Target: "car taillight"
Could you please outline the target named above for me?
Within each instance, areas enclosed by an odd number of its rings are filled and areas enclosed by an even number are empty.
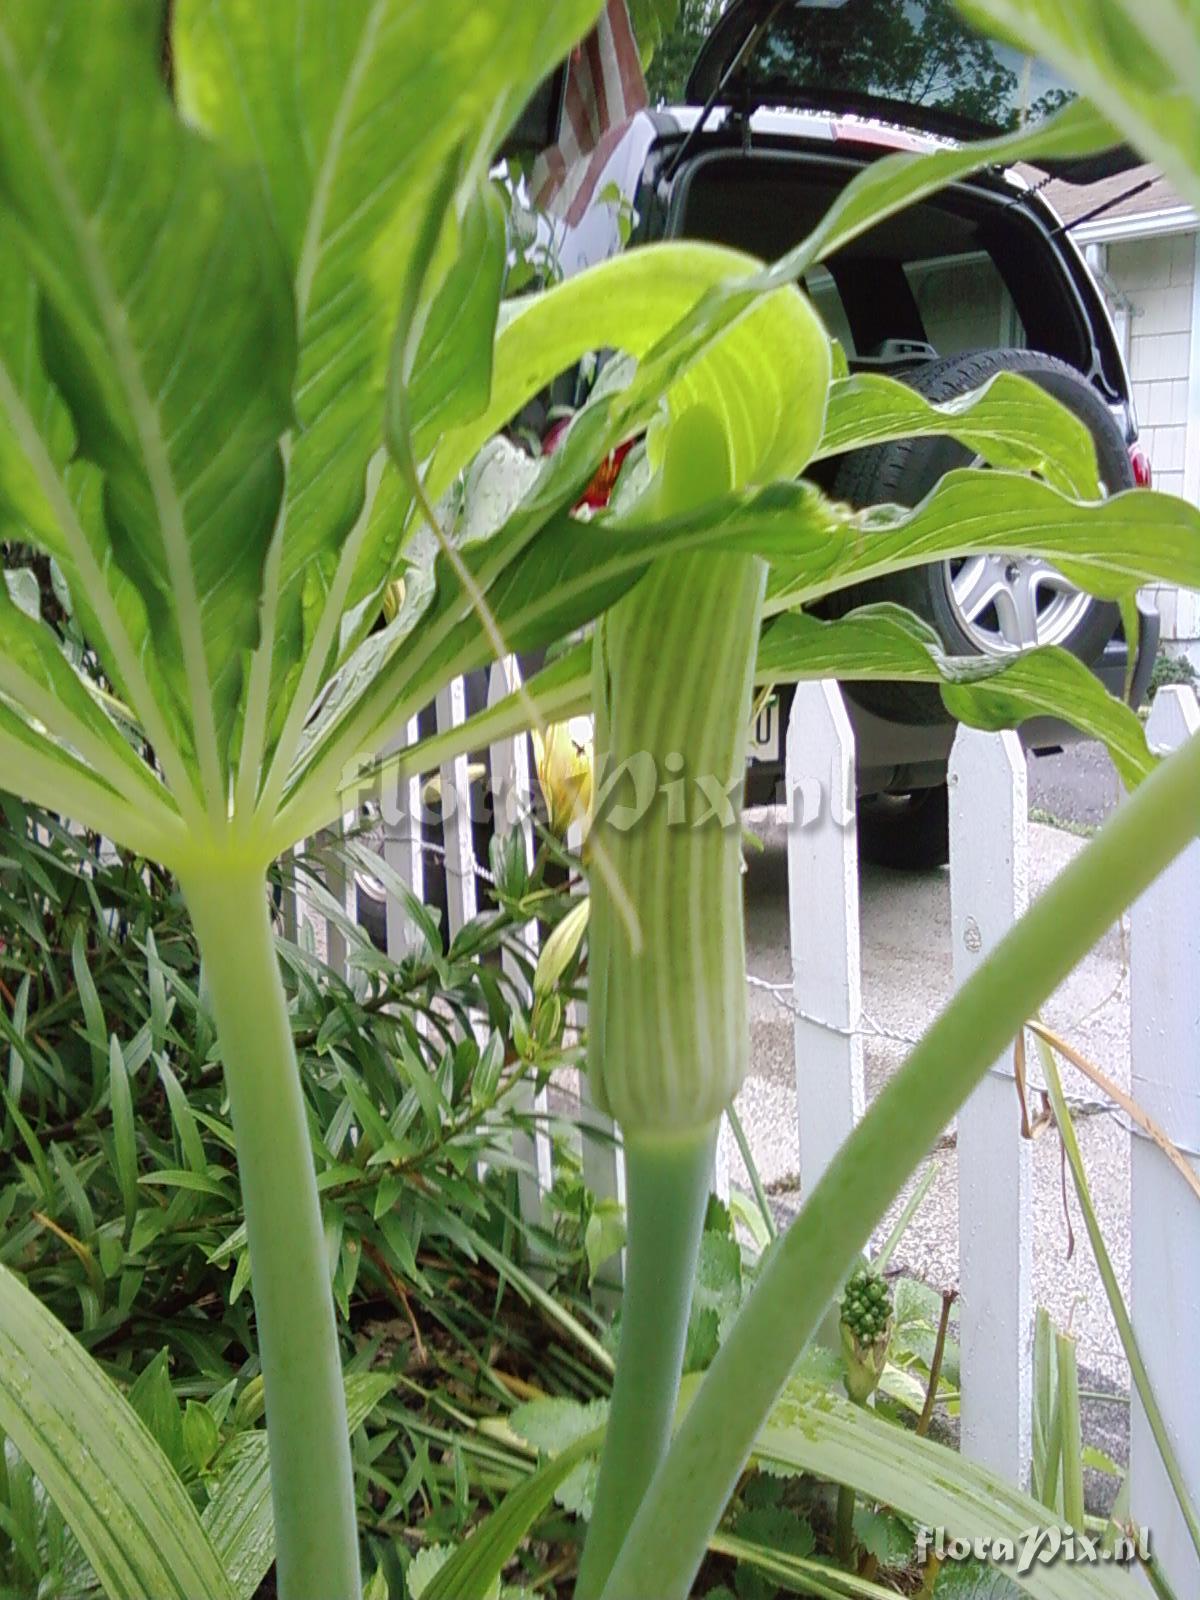
[[[577,504],[577,508],[586,507],[592,510],[600,510],[607,506],[623,464],[636,440],[630,439],[620,445],[602,462]],[[572,419],[562,418],[553,423],[543,438],[542,448],[545,455],[553,454],[566,434]]]
[[[1151,462],[1147,454],[1140,444],[1135,444],[1130,447],[1129,453],[1136,486],[1147,489],[1152,487],[1153,478]]]

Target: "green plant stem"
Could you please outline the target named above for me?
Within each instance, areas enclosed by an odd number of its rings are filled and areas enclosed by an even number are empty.
[[[229,1089],[249,1247],[260,1359],[265,1388],[276,1538],[278,1589],[281,1600],[358,1600],[361,1592],[355,1507],[342,1372],[310,1137],[269,914],[265,877],[260,870],[216,862],[182,879],[201,951]]]
[[[760,1213],[767,1236],[772,1242],[778,1235],[778,1229],[745,1129],[732,1102],[726,1110],[726,1117],[748,1175],[754,1197]]]
[[[1062,1448],[1063,1513],[1066,1523],[1080,1532],[1085,1528],[1085,1515],[1082,1454],[1082,1426],[1079,1407],[1078,1376],[1074,1339],[1071,1335],[1056,1331],[1055,1339],[1058,1375],[1058,1393],[1062,1424],[1061,1442]]]
[[[607,1432],[593,1514],[579,1570],[574,1600],[593,1600],[600,1594],[647,1487],[666,1450],[674,1420],[699,1246],[709,1194],[718,1123],[685,1135],[655,1137],[644,1134],[626,1137],[625,1148],[628,1271],[621,1304],[620,1342]]]
[[[843,1485],[838,1486],[835,1537],[835,1551],[839,1560],[849,1568],[854,1548],[853,1524],[856,1501],[856,1492],[852,1485]]]
[[[1132,900],[1145,890],[1195,836],[1200,815],[1200,739],[1193,739],[1149,777],[1100,833],[1042,895],[941,1014],[840,1150],[789,1231],[780,1241],[699,1391],[643,1501],[604,1591],[605,1600],[685,1597],[756,1436],[847,1268],[917,1163],[994,1060]]]

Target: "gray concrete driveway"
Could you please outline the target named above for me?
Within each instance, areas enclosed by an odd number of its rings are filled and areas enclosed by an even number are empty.
[[[869,1097],[905,1059],[907,1040],[917,1037],[952,993],[948,871],[913,874],[863,868],[861,892],[865,1064]],[[1093,1263],[1072,1190],[1066,1200],[1058,1141],[1048,1132],[1034,1145],[1036,1301],[1047,1306],[1059,1326],[1076,1332],[1082,1365],[1123,1388],[1129,1379],[1124,1358]],[[752,983],[749,991],[753,1068],[737,1104],[762,1176],[782,1217],[796,1212],[800,1199],[797,1148],[797,1077],[791,1016],[781,998]],[[1045,1008],[1046,1020],[1126,1088],[1129,1081],[1129,1019],[1125,929],[1114,927]],[[1082,1106],[1077,1125],[1102,1225],[1124,1287],[1128,1286],[1129,1137],[1085,1078],[1067,1069],[1067,1094]],[[746,882],[750,977],[776,984],[790,981],[786,844],[782,812],[753,813],[749,824],[765,839],[765,852],[751,859]],[[954,1131],[951,1127],[930,1157],[937,1176],[898,1253],[898,1263],[939,1289],[957,1284],[958,1230]],[[1110,806],[1112,771],[1089,747],[1080,758],[1063,757],[1052,781],[1064,793],[1076,792],[1081,824],[1094,823]],[[1040,892],[1085,844],[1077,834],[1034,822],[1031,839],[1033,893]],[[1031,774],[1031,802],[1037,816],[1050,809],[1041,775]],[[732,1148],[729,1161],[734,1184],[745,1183],[744,1167]],[[1076,1244],[1070,1255],[1068,1218]]]

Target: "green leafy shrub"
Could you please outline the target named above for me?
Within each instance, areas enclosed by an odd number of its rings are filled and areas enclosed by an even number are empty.
[[[177,886],[156,868],[66,829],[56,817],[4,797],[0,842],[0,1028],[8,1064],[0,1152],[0,1263],[16,1272],[119,1383],[201,1508],[221,1501],[234,1467],[264,1443],[250,1272],[227,1100],[194,936]],[[588,1293],[591,1197],[559,1195],[553,1232],[529,1228],[515,1200],[515,1141],[534,1129],[513,1088],[525,1066],[515,1041],[531,1030],[525,1007],[534,972],[521,932],[533,906],[549,928],[568,910],[569,896],[543,886],[539,867],[499,878],[502,906],[466,925],[444,954],[437,929],[400,965],[387,961],[349,924],[350,976],[338,977],[315,956],[312,939],[280,946],[315,1162],[325,1197],[326,1230],[345,1371],[359,1375],[357,1411],[372,1402],[356,1475],[360,1520],[396,1536],[423,1493],[428,1538],[461,1536],[481,1486],[439,1508],[463,1445],[431,1449],[451,1389],[495,1414],[512,1398],[490,1369],[570,1395],[606,1384]],[[0,1486],[10,1520],[0,1534],[0,1594],[6,1565],[14,1594],[37,1576],[46,1600],[94,1586],[87,1560],[18,1456]],[[249,1570],[260,1573],[272,1556],[269,1538]],[[559,1057],[544,1043],[538,1061],[548,1074]],[[112,1092],[118,1069],[127,1081],[128,1105]],[[524,1270],[535,1258],[542,1281],[535,1285]],[[561,975],[569,998],[576,964]],[[546,1310],[551,1287],[559,1321]]]
[[[1174,656],[1163,651],[1156,657],[1152,671],[1148,689],[1148,698],[1152,700],[1160,688],[1170,685],[1196,686],[1199,676],[1191,661],[1184,655]]]

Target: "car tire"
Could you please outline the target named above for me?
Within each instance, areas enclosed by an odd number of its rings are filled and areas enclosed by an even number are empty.
[[[1101,396],[1074,368],[1052,357],[1023,349],[1001,349],[953,356],[909,370],[902,379],[934,404],[977,390],[999,372],[1018,372],[1045,389],[1083,421],[1095,440],[1101,481],[1109,494],[1135,486],[1126,440]],[[1016,609],[1006,591],[1001,593],[1005,611],[992,604],[971,622],[956,591],[956,577],[966,576],[966,563],[938,562],[846,589],[833,597],[824,614],[840,616],[860,606],[885,601],[901,604],[931,624],[951,655],[996,654],[1022,646],[1007,636],[1022,631],[1005,625]],[[889,503],[915,507],[950,470],[970,464],[972,451],[948,437],[908,439],[851,453],[840,462],[831,490],[836,497],[858,507]],[[1005,570],[1020,574],[1025,622],[1035,607],[1038,642],[1057,643],[1090,664],[1098,658],[1120,623],[1117,607],[1080,594],[1043,564],[1013,559]],[[853,686],[850,693],[870,710],[893,721],[917,725],[944,722],[947,716],[936,686],[884,683]]]

